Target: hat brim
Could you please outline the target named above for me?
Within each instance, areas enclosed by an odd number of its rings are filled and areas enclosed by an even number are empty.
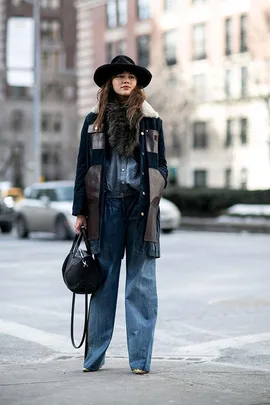
[[[125,71],[132,73],[136,76],[137,82],[138,85],[144,88],[148,86],[151,81],[152,77],[151,72],[147,69],[143,67],[136,65],[131,65],[124,63],[126,64],[107,64],[103,65],[96,69],[94,76],[94,81],[100,88],[113,76]]]

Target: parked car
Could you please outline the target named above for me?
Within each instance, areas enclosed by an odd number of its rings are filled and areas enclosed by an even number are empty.
[[[19,238],[27,238],[31,232],[46,232],[55,233],[57,239],[62,240],[74,238],[74,230],[73,226],[76,218],[71,214],[72,209],[73,191],[73,181],[56,181],[54,182],[46,182],[33,184],[31,187],[25,189],[24,194],[24,198],[19,201],[15,206],[16,212],[16,221],[17,233]],[[160,203],[161,213],[161,227],[162,231],[168,233],[179,227],[180,224],[181,214],[176,206],[171,202],[163,198]]]
[[[160,215],[161,229],[163,233],[170,233],[179,228],[181,221],[181,213],[177,206],[173,203],[165,198],[161,198],[160,205]]]
[[[19,238],[27,238],[31,232],[46,232],[55,233],[57,239],[62,240],[73,238],[74,233],[73,226],[75,218],[71,213],[73,194],[73,189],[74,183],[71,181],[57,181],[51,182],[36,183],[24,190],[24,198],[19,201],[15,206],[16,214],[16,221],[17,233]]]
[[[0,228],[2,233],[8,233],[12,231],[14,218],[15,216],[14,205],[14,201],[12,197],[6,197],[4,198],[0,196]]]

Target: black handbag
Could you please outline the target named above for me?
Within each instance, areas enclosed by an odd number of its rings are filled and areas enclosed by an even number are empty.
[[[85,358],[88,350],[88,323],[89,317],[88,298],[88,294],[92,294],[96,292],[102,281],[102,274],[99,265],[91,253],[88,239],[85,228],[82,226],[80,233],[75,235],[70,252],[65,259],[62,268],[62,273],[63,279],[68,289],[73,293],[71,313],[71,340],[73,347],[77,349],[81,347],[85,340]],[[74,321],[75,299],[76,294],[85,294],[85,314],[83,334],[79,345],[75,345],[74,334]],[[83,239],[87,250],[80,249],[80,245]]]

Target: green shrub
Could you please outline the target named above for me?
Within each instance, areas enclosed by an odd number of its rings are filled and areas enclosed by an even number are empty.
[[[192,188],[194,189],[186,188],[182,188],[178,186],[172,186],[170,184],[164,192],[164,197],[176,204],[184,216],[189,216],[213,217],[222,214],[224,210],[235,204],[241,203],[242,204],[270,204],[270,190],[238,190],[224,189]]]

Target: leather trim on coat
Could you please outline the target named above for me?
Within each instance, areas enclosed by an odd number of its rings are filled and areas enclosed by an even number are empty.
[[[149,168],[149,176],[150,198],[150,205],[148,213],[146,229],[144,237],[144,240],[150,242],[157,242],[158,238],[157,233],[157,217],[159,206],[160,201],[162,194],[163,188],[164,190],[165,181],[158,169]]]
[[[157,130],[156,130],[148,129],[150,130],[146,130],[146,148],[147,152],[156,153],[158,153],[158,144],[159,134]]]
[[[99,208],[100,190],[100,186],[102,167],[101,165],[95,165],[91,166],[87,172],[85,179],[85,183],[87,199],[88,216],[87,220],[88,222],[87,224],[88,236],[90,240],[94,240],[98,239],[99,235]]]

